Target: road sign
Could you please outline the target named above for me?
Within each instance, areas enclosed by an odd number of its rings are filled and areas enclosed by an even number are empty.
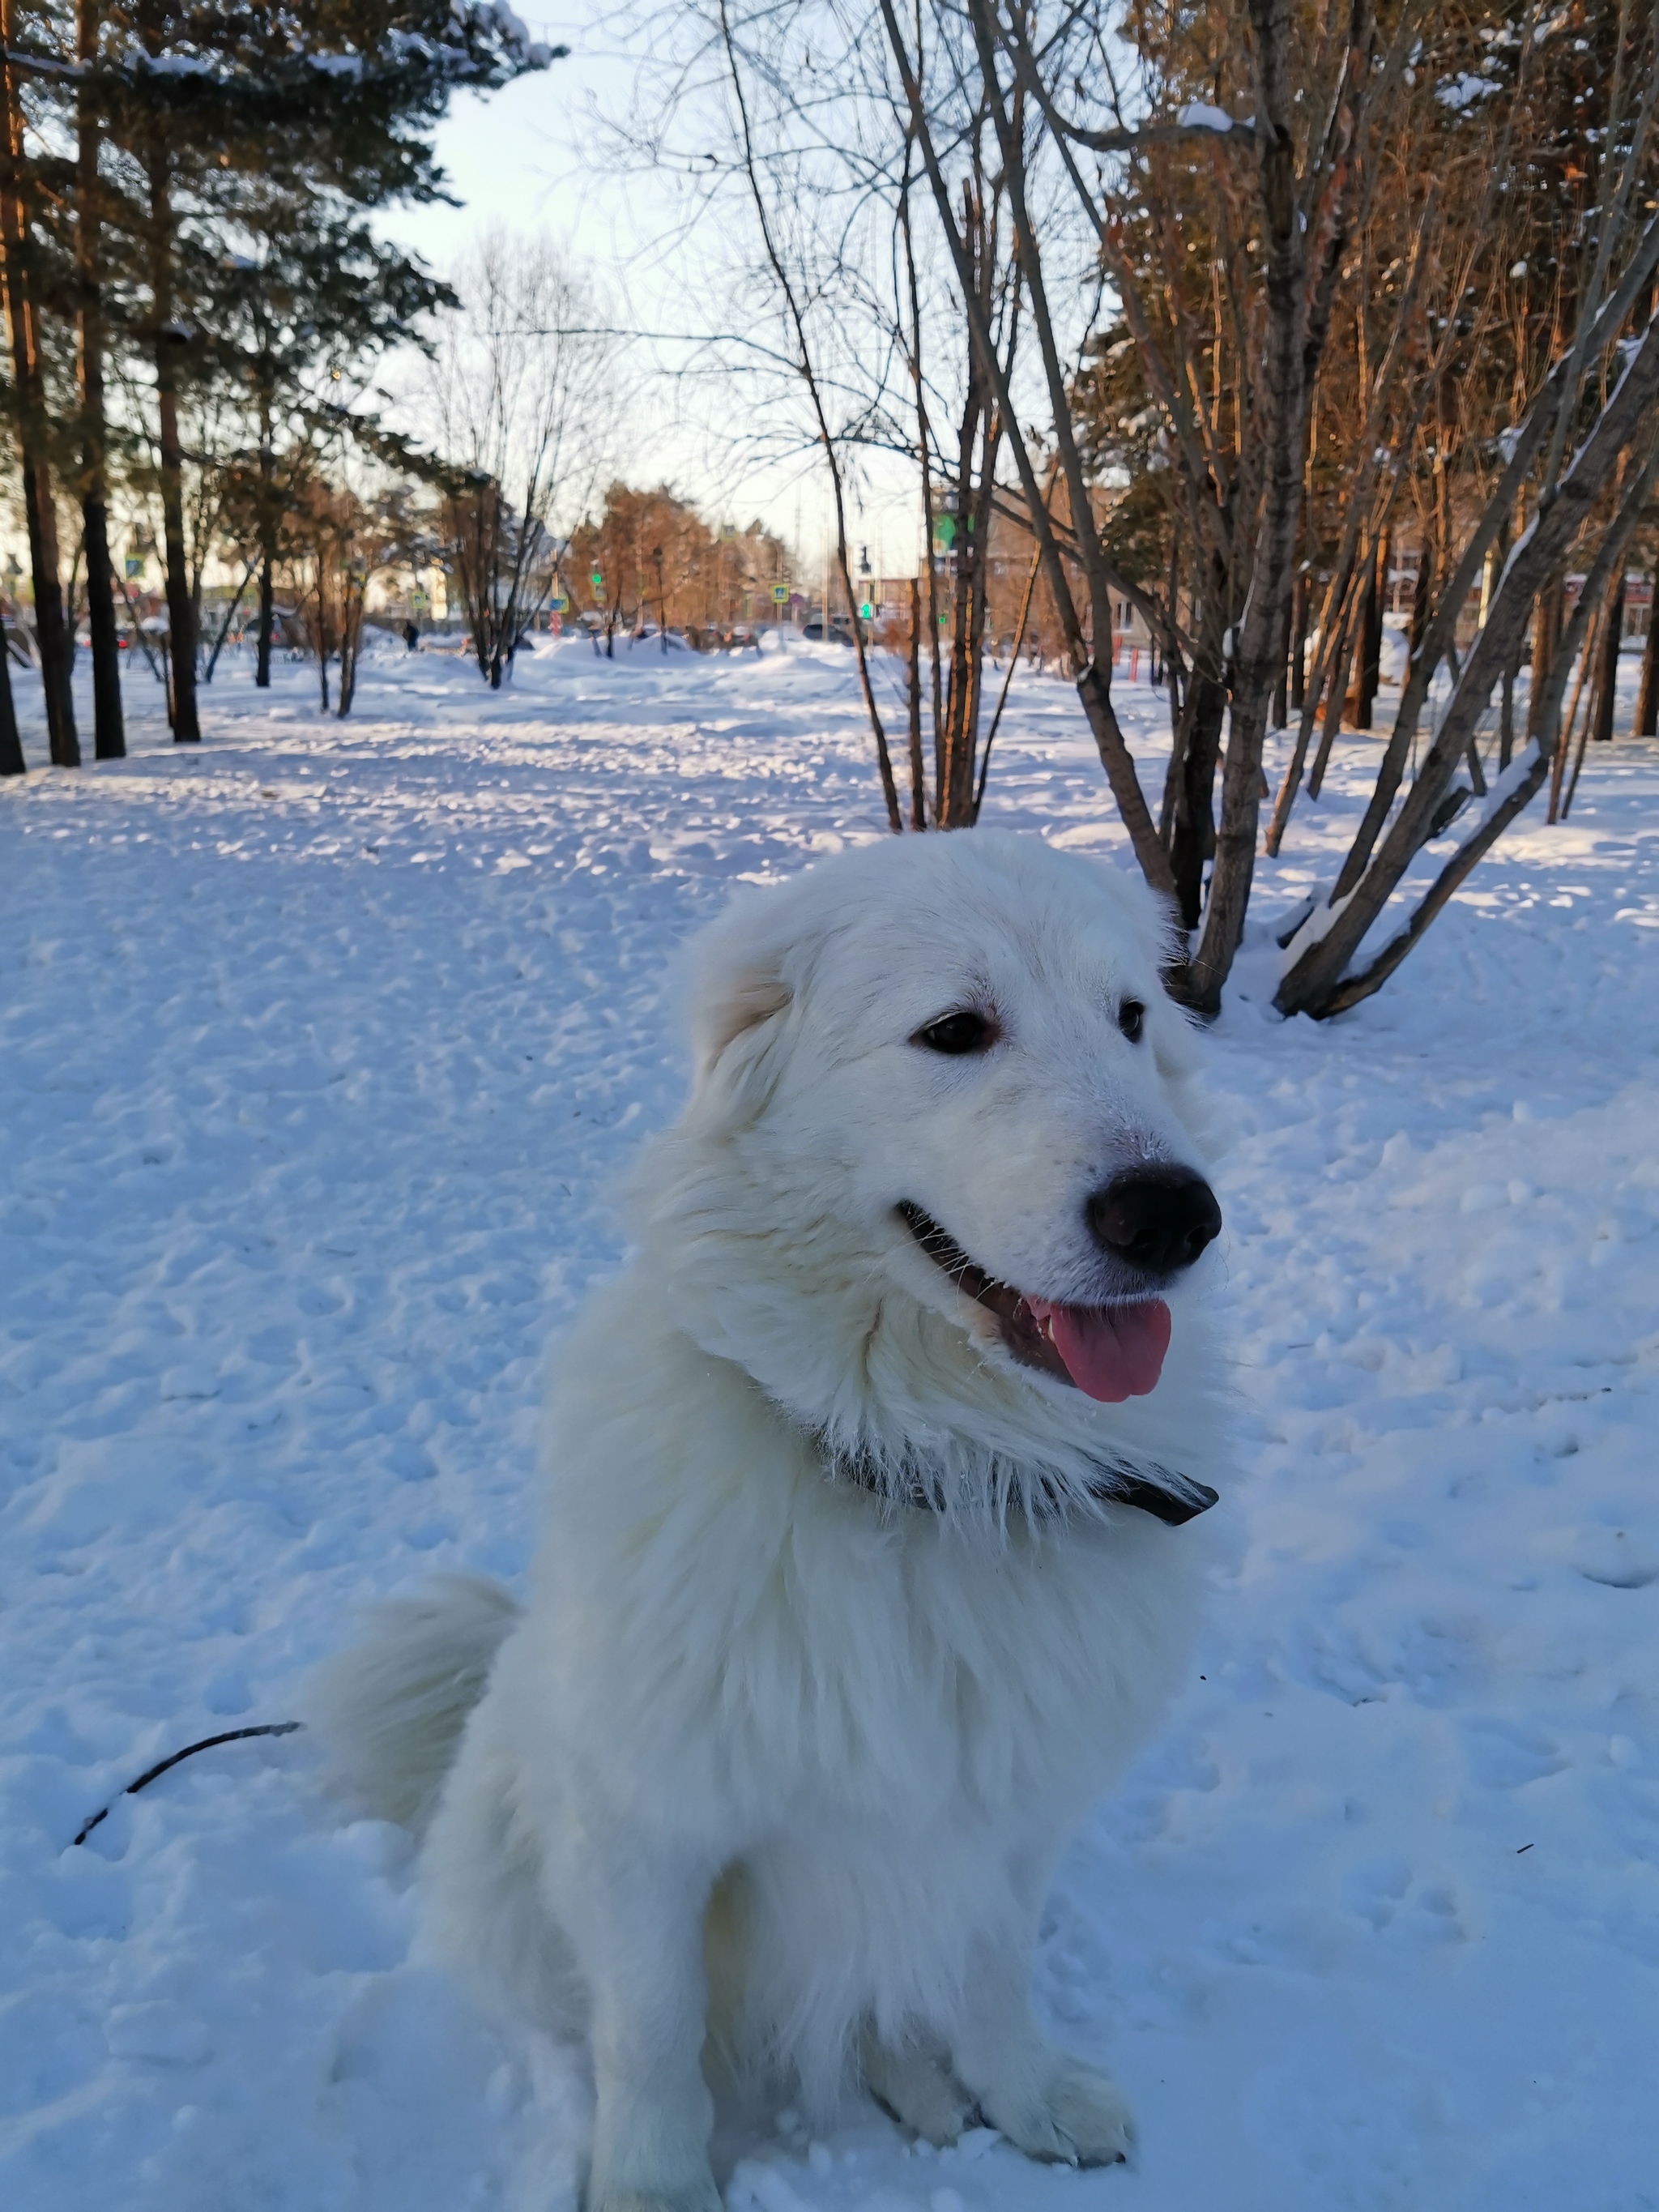
[[[779,583],[771,586],[771,596],[775,604],[781,606],[787,604],[790,596],[788,585]]]
[[[145,564],[143,556],[129,555],[125,559],[125,571],[126,578],[131,580],[142,576]]]
[[[553,594],[550,601],[550,611],[556,616],[562,615],[568,611],[569,604],[568,596],[561,592]]]

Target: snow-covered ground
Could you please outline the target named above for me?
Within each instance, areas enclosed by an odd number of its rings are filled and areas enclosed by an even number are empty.
[[[680,1091],[664,956],[738,879],[774,876],[882,827],[846,657],[830,648],[714,663],[647,652],[605,666],[580,646],[538,653],[495,699],[455,659],[374,660],[349,723],[318,719],[307,672],[287,668],[266,702],[228,664],[204,702],[208,743],[174,752],[136,674],[132,758],[0,790],[0,2201],[21,2212],[108,2205],[126,2212],[447,2212],[566,2203],[580,2113],[538,2118],[525,2083],[439,1977],[410,1961],[410,1864],[395,1831],[340,1820],[313,1784],[305,1738],[238,1745],[190,1762],[68,1849],[80,1821],[147,1764],[198,1735],[285,1717],[303,1667],[343,1637],[358,1602],[446,1565],[516,1575],[531,1541],[530,1462],[541,1348],[618,1250],[606,1188]],[[1659,2203],[1653,2064],[1659,2018],[1659,1507],[1654,1492],[1659,1259],[1659,750],[1626,740],[1589,764],[1571,825],[1547,830],[1535,805],[1380,998],[1323,1028],[1272,1018],[1270,919],[1324,875],[1372,746],[1352,740],[1322,805],[1299,810],[1210,1051],[1233,1143],[1218,1164],[1243,1449],[1223,1506],[1234,1550],[1183,1701],[1071,1854],[1048,1914],[1038,1996],[1057,2033],[1111,2063],[1139,2112],[1139,2166],[1088,2177],[1031,2168],[995,2141],[924,2156],[872,2111],[813,2147],[781,2116],[726,2125],[735,2212],[1328,2212],[1334,2207],[1622,2212]],[[988,817],[1122,857],[1099,770],[1066,685],[1022,677],[993,771]],[[1143,685],[1119,700],[1153,755],[1162,702]]]

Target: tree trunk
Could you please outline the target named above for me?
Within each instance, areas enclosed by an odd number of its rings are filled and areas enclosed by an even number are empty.
[[[262,550],[259,578],[258,633],[255,682],[257,688],[269,689],[275,617],[274,599],[273,559],[269,549]]]
[[[1265,732],[1294,572],[1307,449],[1310,386],[1319,349],[1309,307],[1304,216],[1298,213],[1291,61],[1291,13],[1288,0],[1249,0],[1261,96],[1257,122],[1260,201],[1267,270],[1267,325],[1262,341],[1263,410],[1261,512],[1252,552],[1248,593],[1235,644],[1220,816],[1200,941],[1185,979],[1185,997],[1196,1012],[1215,1014],[1243,931],[1257,852]]]
[[[1283,632],[1278,658],[1278,671],[1273,693],[1271,719],[1274,730],[1282,731],[1287,726],[1289,710],[1289,654],[1295,619],[1297,592],[1294,585],[1285,604]]]
[[[1295,610],[1291,655],[1289,704],[1291,710],[1300,713],[1304,708],[1306,697],[1306,647],[1313,595],[1313,577],[1310,568],[1297,580],[1295,596]]]
[[[72,634],[67,625],[58,572],[58,547],[49,464],[50,428],[44,393],[39,333],[32,284],[31,219],[27,193],[23,124],[15,70],[9,63],[0,65],[0,96],[4,108],[4,173],[0,205],[0,252],[15,380],[14,398],[33,588],[35,634],[40,661],[52,763],[70,768],[81,764],[70,681]],[[0,46],[9,54],[16,42],[14,0],[0,0]]]
[[[1323,779],[1337,736],[1340,733],[1343,711],[1346,700],[1351,670],[1356,656],[1356,635],[1363,611],[1351,592],[1347,604],[1340,611],[1340,626],[1336,653],[1328,665],[1320,741],[1308,777],[1309,797],[1316,801],[1322,793]]]
[[[189,580],[182,507],[182,458],[176,390],[162,380],[171,376],[170,341],[163,335],[157,342],[157,395],[167,602],[168,612],[169,711],[175,743],[199,742],[200,733],[196,696],[196,650],[193,607]]]
[[[82,507],[94,696],[95,758],[123,758],[126,753],[120,672],[120,655],[110,566],[106,505],[101,491],[101,463],[99,467],[100,491],[83,497]]]
[[[1227,696],[1223,663],[1224,614],[1229,575],[1224,560],[1212,551],[1207,564],[1207,591],[1193,611],[1196,641],[1182,714],[1175,729],[1160,820],[1160,835],[1170,855],[1174,899],[1183,928],[1195,929],[1202,910],[1204,870],[1215,852],[1213,790]]]
[[[1513,752],[1515,669],[1511,667],[1505,671],[1502,682],[1501,693],[1498,767],[1500,774],[1510,766]]]
[[[183,507],[183,458],[179,419],[177,365],[182,338],[173,320],[173,228],[169,179],[165,155],[149,163],[151,225],[151,282],[166,589],[168,619],[169,708],[174,741],[186,744],[200,741],[196,692],[196,641],[193,600],[185,533]]]
[[[993,435],[988,431],[983,458],[985,495],[981,499],[981,528],[975,544],[970,593],[966,690],[962,737],[957,767],[962,780],[956,804],[961,826],[970,826],[974,819],[978,741],[981,715],[985,658],[984,645],[988,569],[989,491],[995,465]]]
[[[1659,572],[1656,572],[1650,588],[1650,611],[1633,733],[1646,736],[1659,734]]]
[[[959,503],[957,562],[956,616],[947,710],[945,783],[936,800],[936,827],[971,827],[975,813],[979,726],[981,720],[988,571],[986,557],[997,440],[994,424],[982,415],[983,437],[980,453],[980,489],[970,507],[965,499]],[[973,433],[964,432],[963,457],[970,459],[975,441]]]
[[[1368,731],[1373,725],[1376,696],[1380,683],[1384,581],[1389,556],[1387,532],[1379,537],[1368,572],[1360,628],[1360,646],[1358,673],[1355,727]]]
[[[1169,677],[1167,693],[1172,744],[1180,727],[1185,694],[1184,684],[1187,673],[1174,633],[1179,621],[1181,566],[1181,538],[1179,532],[1170,531],[1170,559],[1165,603],[1172,629],[1166,664]]]
[[[1622,639],[1628,574],[1621,568],[1610,590],[1603,629],[1602,647],[1593,719],[1589,729],[1593,742],[1610,742],[1613,738],[1619,662]]]
[[[22,775],[27,770],[16,718],[9,675],[9,649],[5,639],[3,623],[0,622],[0,777]]]
[[[251,568],[246,571],[222,619],[210,652],[202,670],[200,681],[204,684],[211,684],[218,659],[248,586],[255,572]]]
[[[1184,928],[1196,928],[1203,905],[1203,870],[1215,853],[1213,789],[1227,696],[1224,683],[1194,668],[1189,682],[1185,708],[1181,777],[1176,800],[1170,842],[1170,860],[1175,880],[1176,905]]]
[[[1529,690],[1528,733],[1530,742],[1543,742],[1539,720],[1545,690],[1559,640],[1563,618],[1564,584],[1559,578],[1553,580],[1538,599],[1534,622]]]
[[[275,618],[274,599],[274,572],[278,528],[274,479],[275,454],[272,441],[272,397],[269,380],[262,380],[260,396],[259,485],[258,525],[260,553],[258,631],[255,679],[256,688],[270,689]]]
[[[1431,535],[1425,533],[1419,555],[1418,568],[1414,581],[1412,610],[1407,643],[1408,666],[1415,664],[1425,637],[1432,606],[1435,571],[1435,543]]]
[[[976,825],[981,810],[988,775],[989,760],[1024,643],[1040,565],[1040,557],[1035,558],[1028,573],[1009,659],[998,702],[981,750],[971,820]]]
[[[1524,629],[1522,637],[1518,639],[1501,679],[1499,723],[1498,771],[1500,775],[1510,766],[1513,753],[1514,734],[1514,685],[1524,644]],[[1511,534],[1510,521],[1506,518],[1495,543],[1494,575],[1500,577],[1510,547]]]
[[[337,715],[342,720],[349,714],[354,699],[362,614],[362,594],[366,590],[366,579],[362,586],[353,581],[353,571],[349,567],[343,591]]]
[[[125,751],[119,653],[109,555],[106,478],[106,414],[103,358],[104,341],[100,275],[101,190],[99,170],[101,119],[93,89],[83,82],[78,93],[76,257],[80,299],[77,323],[77,372],[82,416],[82,505],[94,696],[95,757],[122,758]],[[77,0],[77,58],[84,65],[96,59],[100,12],[94,0]]]
[[[328,713],[331,702],[328,673],[330,647],[325,577],[325,551],[319,546],[316,556],[317,643],[319,674],[320,708],[324,714]]]
[[[974,818],[982,677],[988,544],[1000,423],[996,402],[970,333],[967,347],[965,398],[958,435],[955,617],[942,782],[936,799],[936,825],[940,828],[970,827]],[[965,270],[976,291],[980,319],[990,317],[992,271],[982,198],[972,180],[963,180],[962,235],[966,246]]]
[[[968,511],[965,499],[958,499],[958,532],[954,548],[956,574],[952,641],[947,692],[946,724],[942,783],[936,794],[936,825],[942,830],[961,826],[971,800],[972,784],[971,764],[964,779],[963,754],[972,743],[969,713],[973,574],[975,551],[966,528]]]
[[[911,802],[910,829],[919,832],[926,829],[925,797],[925,767],[922,747],[920,640],[922,622],[921,580],[913,578],[910,584],[910,626],[907,675],[908,689],[908,727]]]

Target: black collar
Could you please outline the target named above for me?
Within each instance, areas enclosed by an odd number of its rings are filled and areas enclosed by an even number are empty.
[[[1218,1492],[1197,1480],[1159,1468],[1152,1476],[1128,1465],[1097,1461],[1086,1494],[1098,1503],[1127,1506],[1147,1513],[1168,1527],[1182,1526],[1218,1503]],[[892,1473],[868,1449],[837,1449],[821,1431],[814,1437],[831,1477],[850,1482],[877,1496],[914,1509],[942,1513],[949,1503],[940,1478],[908,1451]],[[1006,1494],[1011,1510],[1030,1512],[1036,1519],[1050,1520],[1065,1513],[1068,1501],[1064,1486],[1049,1477],[1011,1469]]]

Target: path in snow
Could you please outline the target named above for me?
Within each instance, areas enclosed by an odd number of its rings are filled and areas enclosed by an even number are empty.
[[[0,1005],[0,2198],[13,2207],[442,2212],[562,2202],[580,2126],[538,2120],[524,2083],[440,1978],[410,1961],[410,1863],[397,1832],[337,1820],[313,1788],[303,1738],[210,1753],[116,1810],[82,1850],[64,1848],[83,1817],[144,1765],[191,1737],[284,1714],[302,1667],[343,1637],[356,1604],[443,1565],[517,1574],[531,1539],[528,1471],[541,1346],[618,1250],[605,1189],[679,1095],[665,957],[736,878],[772,876],[881,826],[848,668],[832,651],[716,663],[648,654],[609,667],[570,647],[521,664],[517,691],[489,699],[458,661],[373,661],[350,723],[319,720],[300,670],[261,708],[243,670],[222,672],[198,753],[171,750],[137,680],[133,758],[0,790],[0,884],[9,957]],[[1038,1994],[1057,2032],[1121,2074],[1142,2124],[1138,2169],[1089,2177],[1039,2171],[984,2139],[933,2160],[871,2113],[815,2149],[786,2125],[727,2126],[737,2212],[1152,2212],[1650,2206],[1659,1929],[1659,1510],[1656,1504],[1659,749],[1624,742],[1589,766],[1571,826],[1511,834],[1381,998],[1324,1028],[1272,1018],[1269,919],[1330,866],[1370,748],[1360,740],[1269,877],[1211,1057],[1233,1140],[1219,1165],[1247,1472],[1224,1500],[1234,1552],[1186,1698],[1068,1859],[1046,1923]],[[1087,848],[1121,851],[1073,695],[1022,678],[999,749],[987,814]],[[1143,687],[1120,703],[1153,750],[1161,702]]]

